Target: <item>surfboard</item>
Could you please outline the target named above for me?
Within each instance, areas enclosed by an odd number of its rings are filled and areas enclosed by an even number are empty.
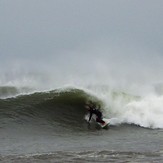
[[[102,128],[107,128],[109,125],[110,120],[105,118],[102,119],[105,121],[105,124],[98,123],[101,127]]]

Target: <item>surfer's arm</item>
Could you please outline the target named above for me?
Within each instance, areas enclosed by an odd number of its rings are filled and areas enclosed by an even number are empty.
[[[88,122],[90,122],[90,121],[92,117],[92,112],[90,112],[90,114]]]

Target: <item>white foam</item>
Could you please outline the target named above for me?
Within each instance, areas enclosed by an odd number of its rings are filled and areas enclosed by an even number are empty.
[[[154,128],[163,128],[163,96],[150,95],[152,96],[144,97],[143,99],[130,102],[122,107],[118,106],[117,108],[116,106],[114,111],[111,111],[112,116],[114,116],[117,118],[113,119],[112,124],[126,123],[131,124],[135,124],[143,127]]]

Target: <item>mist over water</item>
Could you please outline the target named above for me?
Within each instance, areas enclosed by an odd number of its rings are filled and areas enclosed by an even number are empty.
[[[110,88],[115,89],[124,89],[124,91],[128,91],[132,94],[148,94],[153,91],[153,87],[158,84],[162,83],[163,80],[161,72],[162,68],[162,55],[163,51],[162,46],[162,30],[163,26],[162,19],[162,1],[158,0],[155,4],[150,0],[145,0],[143,4],[135,1],[131,2],[127,0],[114,2],[108,1],[99,2],[98,0],[90,1],[83,0],[77,2],[73,0],[71,2],[65,1],[35,1],[21,2],[18,0],[14,2],[10,1],[1,1],[1,30],[0,47],[1,51],[0,68],[0,85],[25,86],[33,87],[38,90],[53,89],[69,85],[87,88],[88,85],[106,85]]]
[[[0,82],[1,86],[25,86],[40,89],[55,89],[59,87],[67,86],[87,87],[90,85],[103,85],[107,86],[112,89],[121,89],[135,95],[141,95],[159,92],[159,86],[161,90],[161,87],[163,79],[162,74],[162,58],[159,54],[155,53],[151,53],[148,51],[143,51],[139,52],[134,49],[135,48],[127,50],[123,47],[108,48],[107,45],[103,46],[102,47],[100,43],[96,44],[90,45],[89,49],[82,50],[80,49],[73,51],[65,51],[61,54],[44,57],[37,60],[27,60],[19,59],[8,62],[7,66],[3,65],[3,70],[2,68],[0,72],[1,76]]]

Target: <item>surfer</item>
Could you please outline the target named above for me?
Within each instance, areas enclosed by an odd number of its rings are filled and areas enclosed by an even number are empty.
[[[90,122],[91,119],[93,114],[97,115],[96,116],[96,122],[101,123],[103,126],[105,123],[106,122],[102,120],[102,112],[98,110],[100,109],[96,109],[96,107],[92,104],[94,103],[89,103],[91,104],[86,104],[85,106],[86,108],[89,112],[90,113],[88,122]]]

